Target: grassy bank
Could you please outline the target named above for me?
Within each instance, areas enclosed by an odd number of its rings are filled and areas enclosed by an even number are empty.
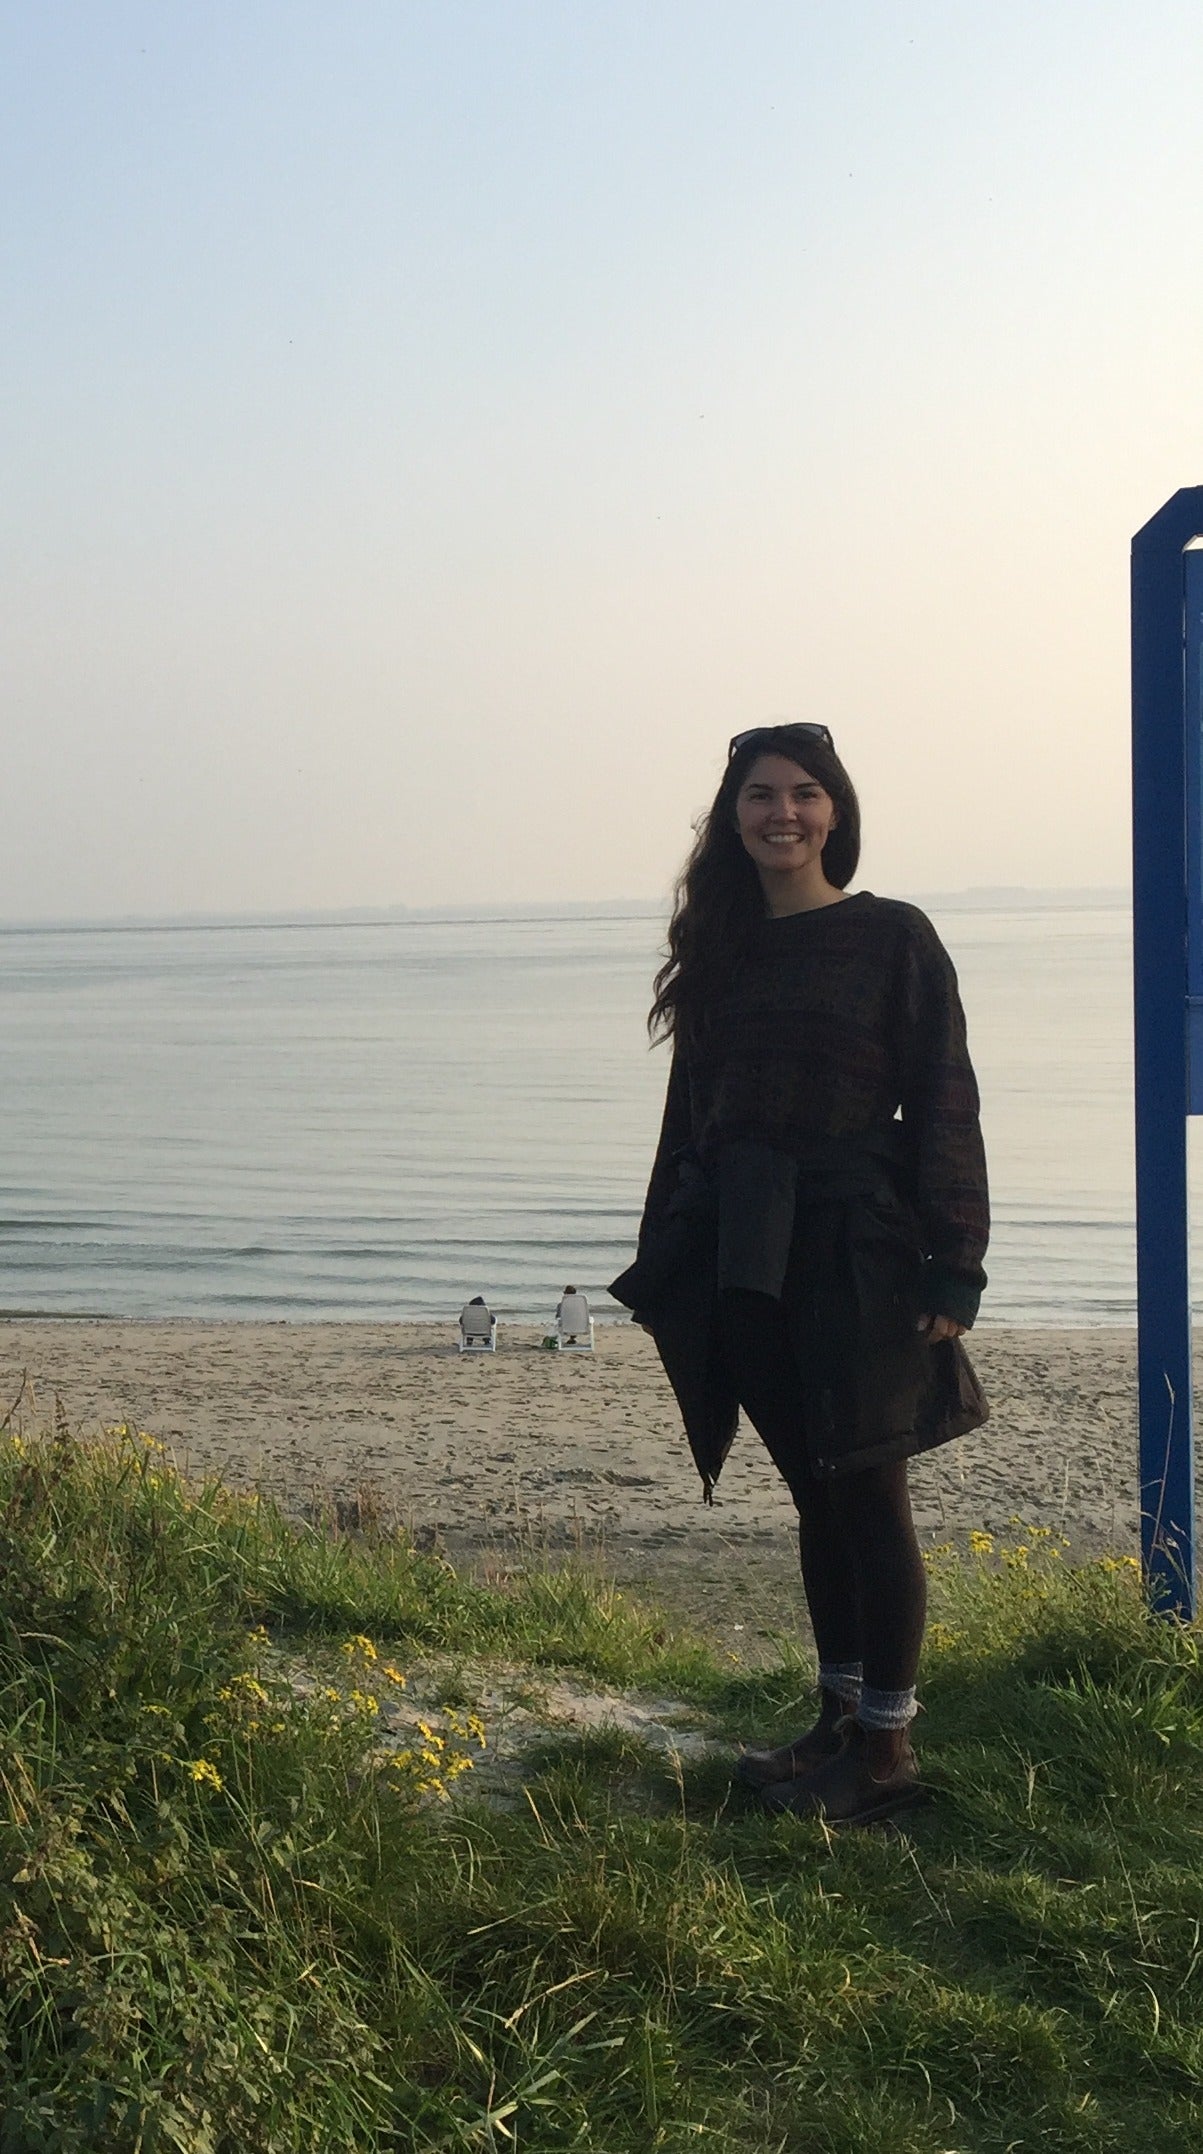
[[[390,1537],[289,1527],[266,1503],[182,1485],[155,1447],[131,1435],[84,1447],[66,1433],[38,1442],[0,1438],[0,1975],[4,2020],[0,2154],[69,2150],[257,2154],[370,2149],[788,2150],[793,2154],[1193,2151],[1203,2132],[1203,1683],[1196,1637],[1145,1619],[1131,1568],[1112,1563],[1070,1571],[1045,1538],[936,1562],[922,1756],[941,1798],[900,1837],[826,1836],[817,1824],[765,1818],[731,1789],[721,1754],[678,1769],[619,1731],[549,1738],[527,1759],[525,1795],[505,1808],[473,1796],[480,1741],[473,1684],[491,1663],[672,1694],[710,1735],[765,1738],[805,1718],[804,1669],[795,1653],[755,1672],[730,1663],[577,1573],[477,1586]],[[454,1669],[444,1702],[387,1745],[380,1733],[417,1662]]]

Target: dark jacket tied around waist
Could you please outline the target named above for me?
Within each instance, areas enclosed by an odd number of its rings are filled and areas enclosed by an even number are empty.
[[[976,1090],[954,970],[930,922],[915,908],[862,893],[835,905],[764,922],[752,958],[724,1001],[710,1012],[700,1045],[677,1045],[635,1262],[610,1288],[654,1333],[708,1497],[736,1430],[738,1401],[723,1359],[718,1296],[734,1288],[768,1295],[782,1306],[801,1381],[803,1418],[811,1467],[822,1478],[901,1459],[982,1424],[986,1403],[958,1340],[928,1345],[916,1327],[920,1314],[941,1314],[971,1325],[985,1281],[988,1205]]]

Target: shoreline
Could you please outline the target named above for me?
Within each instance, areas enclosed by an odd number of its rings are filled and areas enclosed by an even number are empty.
[[[0,1308],[0,1336],[5,1325],[76,1324],[145,1328],[220,1330],[252,1327],[273,1330],[289,1327],[299,1331],[309,1328],[395,1330],[419,1329],[455,1340],[456,1312],[446,1315],[333,1316],[295,1315],[266,1316],[261,1313],[215,1317],[194,1314],[160,1315],[134,1315],[104,1311]],[[1039,1324],[1025,1317],[992,1316],[977,1325],[975,1335],[1003,1333],[1128,1333],[1135,1339],[1134,1315],[1057,1318],[1046,1313]],[[553,1321],[553,1302],[546,1319],[505,1313],[492,1302],[500,1333],[544,1333]],[[631,1322],[629,1312],[621,1308],[601,1307],[591,1298],[591,1309],[597,1329],[620,1329]],[[1193,1328],[1198,1341],[1203,1346],[1203,1314]]]

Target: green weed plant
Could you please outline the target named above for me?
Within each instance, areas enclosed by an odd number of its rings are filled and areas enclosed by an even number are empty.
[[[361,1537],[289,1523],[269,1502],[181,1479],[159,1448],[130,1428],[85,1445],[64,1430],[42,1441],[0,1436],[0,2154],[327,2154],[374,2149],[680,2154],[686,2147],[785,2154],[1194,2153],[1203,2141],[1203,1685],[1196,1632],[1148,1617],[1128,1562],[1071,1567],[1053,1535],[1030,1532],[936,1556],[921,1755],[937,1799],[899,1834],[829,1833],[813,1821],[768,1818],[732,1789],[722,1753],[687,1769],[615,1729],[546,1744],[528,1759],[523,1799],[503,1808],[474,1795],[472,1671],[494,1658],[674,1695],[715,1738],[771,1740],[808,1719],[805,1661],[789,1646],[767,1670],[733,1665],[577,1570],[480,1586],[384,1531]],[[382,1701],[431,1653],[448,1656],[445,1701],[404,1745],[381,1744]],[[300,1689],[287,1671],[318,1649],[333,1673]]]

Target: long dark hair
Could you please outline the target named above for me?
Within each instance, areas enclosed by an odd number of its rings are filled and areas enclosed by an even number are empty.
[[[860,852],[860,810],[854,786],[833,748],[821,736],[789,723],[758,730],[730,759],[712,806],[698,824],[696,839],[677,884],[666,959],[656,976],[648,1027],[652,1040],[673,1037],[696,1044],[709,1009],[736,978],[750,950],[758,924],[764,917],[764,898],[757,871],[737,832],[736,799],[750,768],[760,755],[779,754],[799,765],[828,792],[840,813],[821,854],[826,881],[843,890],[855,874]]]

